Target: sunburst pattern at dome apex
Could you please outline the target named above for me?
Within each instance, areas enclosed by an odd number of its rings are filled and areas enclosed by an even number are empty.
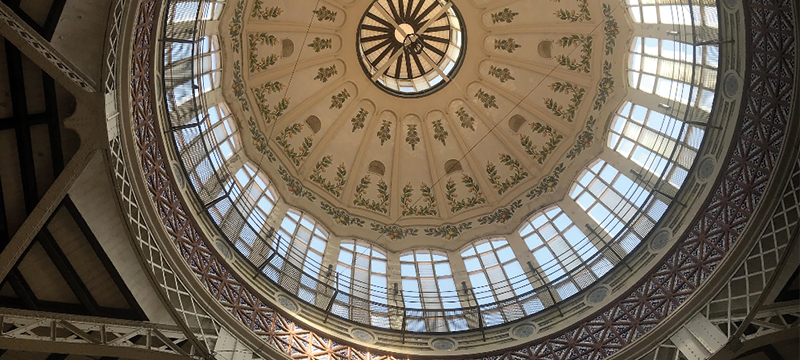
[[[380,88],[392,94],[408,97],[427,95],[446,85],[458,71],[463,61],[465,37],[463,20],[452,2],[443,3],[437,0],[380,0],[374,2],[365,12],[358,29],[358,55],[365,73]]]
[[[623,10],[595,0],[569,0],[536,4],[523,0],[497,4],[479,0],[458,2],[458,9],[434,0],[378,2],[364,0],[285,3],[277,0],[252,2],[244,0],[229,8],[222,19],[224,61],[222,90],[244,138],[240,160],[252,161],[266,173],[283,201],[312,214],[335,234],[376,240],[393,250],[427,243],[431,237],[462,243],[477,236],[513,232],[527,215],[566,196],[570,182],[603,148],[601,138],[608,120],[626,94],[622,84],[626,50],[624,44],[630,34]],[[397,39],[397,29],[387,17],[420,33],[418,40],[444,52],[447,60],[451,50],[428,38],[438,36],[458,45],[453,36],[461,36],[464,63],[446,86],[429,95],[411,99],[399,98],[376,87],[369,73],[360,68],[362,45],[387,43],[369,54],[373,61],[386,52],[375,66],[389,65],[385,74],[397,77],[397,59],[401,59],[400,77],[440,75],[421,56],[417,61]],[[434,51],[424,48],[436,64],[442,57]],[[403,55],[388,63],[394,49]],[[381,35],[379,39],[363,42],[358,40]],[[373,33],[358,32],[371,25]],[[374,8],[384,6],[388,15]],[[433,16],[444,8],[443,16]]]

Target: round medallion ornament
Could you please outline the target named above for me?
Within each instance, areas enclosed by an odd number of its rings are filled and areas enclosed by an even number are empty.
[[[725,74],[723,81],[723,93],[727,99],[734,99],[737,95],[739,91],[740,87],[740,79],[738,75],[734,71],[730,71]]]
[[[669,242],[671,235],[669,231],[663,230],[658,233],[654,236],[650,242],[650,250],[657,251],[663,249]]]
[[[597,304],[603,301],[608,295],[612,291],[608,287],[604,286],[599,287],[594,289],[589,292],[586,297],[586,302],[589,304]]]
[[[712,157],[708,156],[703,158],[698,165],[698,171],[697,169],[698,179],[702,182],[706,182],[713,174],[715,166],[715,161]]]
[[[223,257],[229,260],[232,259],[232,255],[230,249],[227,245],[225,241],[221,239],[216,239],[215,244],[217,248]]]
[[[360,328],[355,328],[350,331],[350,335],[354,338],[362,342],[370,343],[374,343],[376,339],[375,335],[374,335],[368,331]]]
[[[293,301],[284,295],[278,295],[277,297],[278,303],[288,310],[295,312],[297,311],[297,307]]]
[[[447,338],[436,338],[431,340],[430,345],[434,350],[443,351],[452,351],[457,348],[457,344],[454,340]]]
[[[179,187],[184,188],[185,184],[183,180],[183,174],[180,167],[181,166],[176,163],[172,163],[172,168],[174,177]]]
[[[525,323],[512,328],[510,335],[516,339],[521,339],[528,338],[536,332],[536,327],[532,324]]]
[[[357,32],[357,50],[362,69],[374,84],[390,94],[402,97],[419,97],[428,95],[446,86],[459,70],[464,60],[466,41],[466,33],[463,19],[453,2],[448,0],[376,0],[367,9],[359,24]]]

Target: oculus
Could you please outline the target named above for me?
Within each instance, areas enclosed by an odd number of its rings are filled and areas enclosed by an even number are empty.
[[[432,93],[447,85],[459,70],[465,54],[466,36],[463,19],[452,1],[432,0],[376,0],[367,9],[359,24],[357,38],[357,49],[362,69],[375,85],[391,94],[402,97],[421,97]]]

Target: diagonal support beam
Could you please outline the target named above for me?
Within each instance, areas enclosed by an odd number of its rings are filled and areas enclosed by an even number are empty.
[[[97,92],[96,84],[91,79],[57,51],[48,41],[32,28],[9,7],[0,1],[0,36],[5,38],[16,46],[29,58],[54,78],[72,94],[77,96],[83,92],[93,93]]]
[[[59,271],[76,297],[88,311],[90,315],[97,316],[101,315],[100,307],[83,281],[80,276],[72,265],[63,251],[58,245],[50,232],[44,227],[38,236],[39,242],[42,246],[51,260]]]
[[[38,203],[0,255],[0,281],[2,281],[16,265],[31,243],[66,195],[72,185],[98,150],[86,146],[80,148]]]

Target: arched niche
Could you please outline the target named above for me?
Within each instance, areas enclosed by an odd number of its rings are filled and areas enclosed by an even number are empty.
[[[510,129],[514,132],[518,132],[521,127],[526,123],[526,119],[522,116],[518,114],[516,114],[509,119],[508,125]]]
[[[282,40],[282,57],[286,58],[291,56],[293,54],[294,50],[294,44],[292,40],[287,38]]]
[[[305,121],[306,125],[307,124],[314,134],[318,133],[321,128],[321,123],[320,119],[316,116],[314,115],[310,115]]]
[[[451,174],[463,170],[462,166],[458,160],[452,159],[446,162],[444,167],[446,174]]]
[[[371,162],[370,162],[368,167],[368,171],[379,175],[382,176],[385,174],[385,166],[382,162],[375,160]]]
[[[538,53],[541,57],[546,58],[550,58],[553,56],[551,55],[553,42],[549,40],[545,40],[540,42],[537,48]]]

